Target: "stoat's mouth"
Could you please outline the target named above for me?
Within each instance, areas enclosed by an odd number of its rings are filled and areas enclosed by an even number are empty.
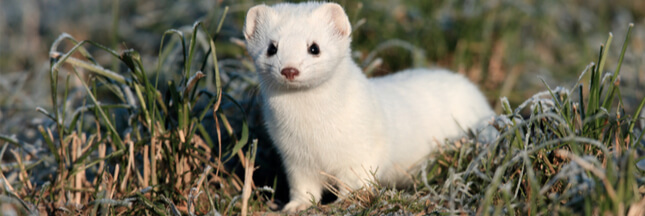
[[[293,89],[301,89],[310,87],[310,84],[307,83],[300,80],[294,79],[290,80],[283,77],[280,81],[281,85],[288,88]]]
[[[311,85],[307,81],[305,76],[304,78],[301,74],[294,76],[287,76],[283,74],[285,73],[274,73],[272,77],[279,85],[288,88],[305,88]]]
[[[305,81],[298,78],[292,79],[288,79],[283,76],[277,76],[273,74],[269,76],[261,78],[261,79],[260,85],[264,86],[264,88],[272,89],[293,90],[297,90],[306,89],[312,86],[311,85],[311,84]]]
[[[311,73],[313,71],[304,71],[298,75],[292,77],[286,76],[279,71],[266,71],[266,73],[260,73],[260,85],[263,85],[263,88],[267,89],[284,90],[305,90],[313,88],[321,84],[326,80],[313,77],[307,76],[307,72]]]

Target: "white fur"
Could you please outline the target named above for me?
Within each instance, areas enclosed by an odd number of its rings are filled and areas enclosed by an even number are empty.
[[[351,26],[342,8],[334,3],[319,3],[310,2],[298,4],[259,5],[249,9],[244,30],[248,50],[255,62],[261,81],[260,85],[264,106],[263,112],[268,130],[284,161],[290,187],[291,200],[282,210],[289,212],[302,210],[320,200],[324,182],[335,184],[329,176],[341,182],[341,193],[348,193],[343,184],[352,190],[359,189],[375,181],[387,185],[402,185],[410,182],[409,176],[415,172],[418,163],[422,161],[446,139],[462,136],[465,129],[480,127],[494,114],[478,89],[462,76],[443,70],[417,69],[404,71],[384,77],[368,79],[350,57]],[[288,66],[299,70],[300,74],[290,81],[279,72]],[[307,52],[313,42],[320,47],[320,55],[313,55]],[[266,52],[271,43],[275,43],[278,52],[270,57]]]

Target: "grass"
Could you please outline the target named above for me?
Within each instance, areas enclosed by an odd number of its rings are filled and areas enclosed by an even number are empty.
[[[174,29],[166,32],[164,36],[174,36],[166,47],[162,43],[159,61],[154,78],[149,78],[138,53],[133,50],[126,50],[120,53],[90,41],[77,41],[69,35],[63,33],[53,44],[51,50],[51,100],[55,109],[48,111],[42,108],[37,109],[55,123],[49,127],[38,127],[52,156],[38,162],[58,164],[50,182],[38,189],[30,183],[29,175],[34,169],[28,169],[18,160],[23,186],[15,189],[6,184],[4,192],[20,198],[16,193],[38,195],[25,199],[38,204],[21,206],[24,213],[44,212],[59,213],[105,214],[118,212],[128,214],[190,212],[203,214],[209,211],[226,212],[234,211],[234,207],[223,203],[235,203],[237,193],[242,185],[247,188],[251,181],[243,181],[225,169],[224,163],[235,157],[252,164],[251,160],[246,160],[242,150],[249,140],[249,131],[243,116],[241,128],[231,126],[225,113],[229,109],[244,109],[223,91],[219,73],[217,57],[208,53],[217,53],[214,43],[202,22],[196,22],[189,38],[182,32]],[[164,88],[159,83],[165,49],[183,49],[182,79],[177,81],[170,80]],[[128,74],[118,73],[102,67],[95,62],[93,57],[84,47],[87,43],[117,58],[127,69]],[[85,96],[80,107],[70,116],[67,101],[71,79],[77,79],[82,84]],[[209,44],[208,49],[203,51],[198,69],[193,66],[198,41]],[[216,139],[212,140],[203,122],[208,116],[214,120],[217,133]],[[65,63],[71,65],[65,84],[59,84],[57,78]],[[59,45],[66,41],[75,45],[63,54],[57,51]],[[198,89],[197,83],[208,76],[208,88]],[[5,141],[20,147],[20,142],[10,137],[3,137]],[[212,193],[200,197],[202,187],[212,189]],[[114,96],[115,101],[103,102],[96,98]],[[231,142],[231,149],[222,150],[222,142]],[[119,114],[128,117],[117,128]],[[62,86],[64,93],[62,99],[57,93]],[[127,206],[125,211],[118,210],[120,206]],[[81,70],[90,73],[81,75]],[[225,138],[220,132],[227,133]],[[15,151],[16,158],[21,158]],[[204,212],[197,210],[208,209]]]
[[[171,29],[162,34],[156,64],[145,63],[141,53],[132,49],[116,50],[88,40],[80,41],[65,33],[53,42],[49,52],[50,106],[37,109],[48,120],[38,126],[43,149],[13,136],[0,135],[2,168],[0,201],[3,211],[14,211],[22,215],[49,213],[60,215],[79,214],[169,215],[263,213],[271,212],[285,197],[286,186],[275,162],[276,155],[262,129],[254,94],[257,83],[253,78],[253,66],[246,57],[231,59],[218,57],[218,49],[243,49],[243,44],[223,39],[228,8],[220,8],[221,13],[204,22],[197,22],[188,30]],[[580,214],[642,215],[645,207],[645,178],[638,164],[644,160],[643,125],[639,121],[645,100],[641,98],[635,108],[626,108],[620,73],[632,26],[630,26],[618,56],[610,56],[613,38],[610,33],[599,52],[571,87],[551,87],[547,79],[542,81],[543,91],[516,103],[503,97],[499,102],[501,112],[494,124],[502,135],[492,143],[475,143],[476,133],[446,145],[426,163],[413,188],[406,190],[397,190],[376,186],[373,190],[357,192],[343,202],[313,206],[307,213],[365,215],[390,213],[499,215]],[[372,53],[357,57],[367,73],[378,75],[404,66],[399,63],[408,60],[414,65],[427,65],[426,59],[441,61],[442,56],[453,56],[455,67],[477,65],[487,70],[494,61],[481,61],[481,55],[493,57],[496,49],[493,42],[483,47],[477,41],[503,40],[509,47],[519,42],[503,39],[522,33],[511,18],[499,18],[518,14],[495,8],[482,12],[485,19],[463,21],[469,26],[483,26],[482,35],[459,29],[470,38],[453,41],[448,36],[436,41],[419,39],[423,35],[441,36],[438,29],[403,41],[395,40],[368,45],[375,27],[368,21],[355,32],[357,46],[372,46]],[[349,7],[348,12],[356,24],[362,23],[360,16],[377,6],[366,3],[364,7]],[[400,46],[410,55],[409,59],[377,58]],[[496,26],[479,25],[505,19],[512,29],[496,35]],[[113,60],[110,68],[103,68],[98,56],[104,55]],[[421,47],[447,44],[433,53],[425,53]],[[610,75],[604,72],[614,63],[616,68]],[[581,52],[581,56],[589,57],[595,51]],[[410,19],[402,23],[421,25]]]

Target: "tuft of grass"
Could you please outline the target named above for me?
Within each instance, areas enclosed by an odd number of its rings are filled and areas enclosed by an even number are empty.
[[[634,115],[625,114],[618,86],[621,61],[613,74],[603,75],[602,71],[608,56],[604,51],[611,45],[612,34],[601,48],[598,67],[593,62],[584,70],[577,83],[571,88],[558,87],[554,89],[545,83],[547,90],[535,95],[513,110],[505,98],[501,100],[504,113],[497,117],[494,124],[500,130],[500,137],[494,142],[487,144],[477,143],[472,139],[447,145],[448,153],[439,154],[430,162],[427,175],[423,176],[423,183],[432,196],[426,197],[439,205],[435,211],[484,215],[508,214],[512,215],[563,214],[592,214],[633,215],[642,209],[643,194],[640,190],[645,182],[644,170],[635,165],[644,158],[645,143],[641,140],[643,132],[635,130],[634,126],[643,107],[644,98]],[[583,75],[590,73],[589,94],[584,96]],[[629,34],[634,25],[630,24],[620,57],[622,59],[626,50]],[[527,108],[530,115],[523,117],[520,113]]]
[[[16,204],[23,213],[32,214],[117,214],[140,215],[146,214],[167,215],[220,213],[227,214],[240,211],[240,193],[244,191],[243,202],[262,200],[263,196],[250,197],[252,192],[258,193],[251,179],[244,181],[232,172],[225,163],[235,158],[250,164],[247,168],[252,173],[256,147],[243,152],[250,137],[245,115],[232,116],[240,125],[232,125],[230,113],[245,113],[242,105],[224,91],[214,40],[218,35],[228,8],[224,8],[214,33],[210,33],[203,22],[196,22],[189,33],[171,28],[163,34],[158,61],[152,73],[145,68],[139,53],[131,49],[117,51],[89,40],[78,41],[68,34],[63,34],[53,42],[50,51],[50,82],[52,110],[37,109],[54,123],[40,126],[39,130],[49,149],[49,156],[42,159],[47,163],[54,163],[56,168],[50,172],[51,178],[41,187],[32,184],[29,177],[39,171],[32,168],[37,164],[26,165],[20,161],[25,156],[11,150],[16,160],[21,185],[13,188],[2,174],[2,197]],[[86,47],[87,45],[107,53],[118,62],[116,71],[102,67]],[[167,71],[175,63],[173,53],[179,53],[180,71]],[[20,146],[21,142],[15,138],[2,136],[2,140]],[[66,52],[57,51],[63,43],[70,43],[74,46]],[[162,80],[165,74],[179,74],[179,80]],[[64,84],[59,83],[58,75],[63,72],[68,72]],[[69,95],[70,91],[84,96],[78,101]],[[80,83],[81,89],[71,87],[72,82]],[[68,104],[80,104],[74,112]],[[251,204],[256,208],[262,208],[263,204]],[[64,93],[61,97],[58,93],[61,87]]]

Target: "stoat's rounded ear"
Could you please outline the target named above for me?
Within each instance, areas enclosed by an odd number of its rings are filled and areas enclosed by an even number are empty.
[[[315,13],[318,13],[327,19],[328,19],[333,28],[335,34],[338,34],[339,36],[348,37],[351,33],[351,25],[347,16],[343,8],[339,4],[335,3],[325,3],[316,9]]]
[[[271,8],[263,4],[252,7],[248,10],[246,18],[243,32],[246,39],[247,40],[251,39],[257,31],[258,25],[263,22],[264,19],[268,19],[267,14],[270,13]]]

